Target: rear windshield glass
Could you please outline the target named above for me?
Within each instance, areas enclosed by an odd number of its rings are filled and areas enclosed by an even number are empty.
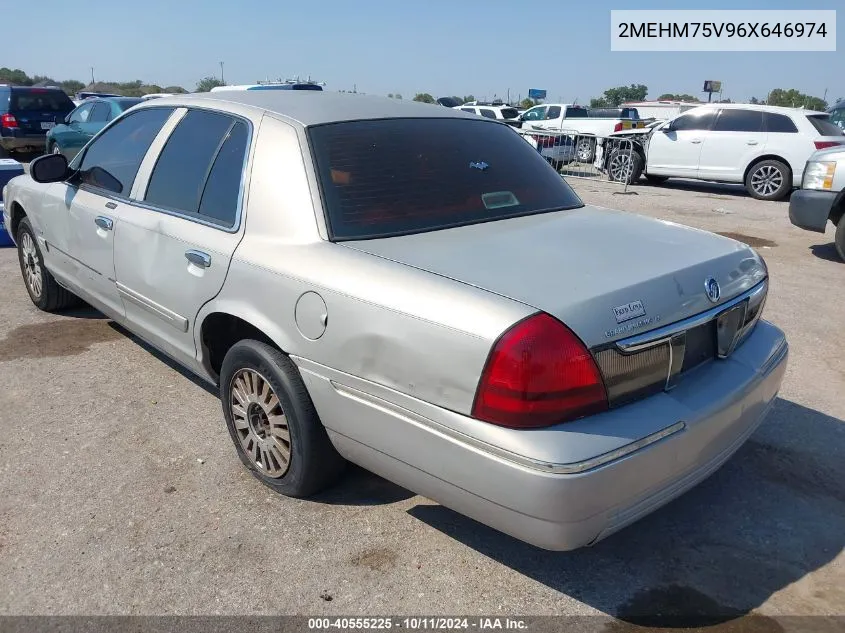
[[[309,128],[309,137],[322,187],[323,197],[331,238],[335,241],[395,236],[581,206],[579,198],[533,147],[508,126],[469,119],[435,118],[431,119],[392,119],[334,123]]]
[[[819,133],[820,135],[827,136],[842,136],[844,131],[831,121],[829,115],[825,114],[826,115],[817,115],[807,116],[808,119]]]
[[[144,101],[143,99],[137,98],[130,98],[128,99],[122,99],[116,100],[119,107],[121,111],[126,110]]]
[[[513,108],[502,108],[500,111],[503,118],[506,119],[514,119],[518,117],[519,113],[517,109]]]
[[[35,89],[31,90],[13,90],[11,94],[10,110],[21,112],[35,112],[39,111],[52,112],[68,112],[75,107],[73,103],[65,93],[57,90],[42,90]]]

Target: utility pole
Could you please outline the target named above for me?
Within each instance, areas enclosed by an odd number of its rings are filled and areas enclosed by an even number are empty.
[[[225,84],[224,79],[224,63],[225,62],[221,61],[219,63],[221,70],[221,80],[220,78],[221,84]]]
[[[94,72],[94,67],[91,67],[91,83],[92,85],[95,83]]]

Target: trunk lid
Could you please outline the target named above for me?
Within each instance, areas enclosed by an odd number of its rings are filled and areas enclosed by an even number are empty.
[[[524,303],[559,318],[591,347],[649,331],[710,309],[748,290],[765,278],[765,266],[757,254],[745,244],[697,229],[609,209],[589,206],[578,209],[533,215],[411,235],[378,239],[341,242],[342,245],[447,277]],[[705,281],[713,277],[721,287],[721,295],[715,303],[708,298]]]

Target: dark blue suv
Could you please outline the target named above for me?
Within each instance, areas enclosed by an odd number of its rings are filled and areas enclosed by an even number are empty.
[[[23,86],[13,86],[0,84],[0,148],[9,152],[22,150],[37,151],[44,151],[47,131],[56,125],[63,122],[65,118],[76,106],[60,88],[47,88]]]

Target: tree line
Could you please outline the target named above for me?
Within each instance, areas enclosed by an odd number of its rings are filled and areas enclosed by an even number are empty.
[[[810,110],[824,111],[828,106],[828,102],[822,98],[802,93],[796,89],[789,89],[775,88],[762,98],[754,96],[749,98],[748,103],[789,107],[803,107]],[[606,107],[615,107],[627,102],[636,102],[645,100],[649,90],[643,83],[606,89],[602,96],[590,99],[590,106],[595,108]],[[670,100],[692,102],[703,102],[692,95],[686,94],[664,93],[659,96],[657,100]],[[732,99],[722,99],[715,101],[721,103],[731,103]]]
[[[3,66],[0,70],[0,83],[7,83],[26,86],[41,85],[47,85],[59,87],[68,94],[72,95],[83,90],[116,94],[131,97],[139,97],[146,94],[161,93],[184,93],[189,92],[180,86],[167,86],[163,87],[155,84],[148,84],[138,80],[126,82],[102,81],[91,83],[85,83],[76,79],[56,80],[52,77],[41,75],[30,76],[21,69],[12,69]]]

